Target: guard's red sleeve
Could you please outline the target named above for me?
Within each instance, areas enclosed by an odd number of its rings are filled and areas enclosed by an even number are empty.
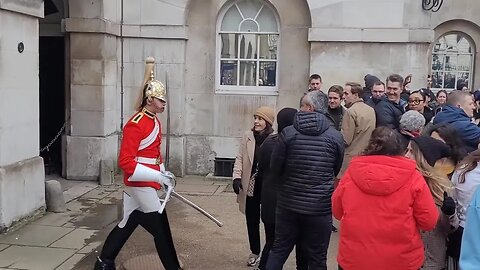
[[[142,139],[143,134],[141,128],[138,124],[132,122],[128,122],[124,128],[119,157],[119,167],[123,170],[124,174],[132,175],[136,167],[137,163],[135,160],[136,159],[140,143]]]

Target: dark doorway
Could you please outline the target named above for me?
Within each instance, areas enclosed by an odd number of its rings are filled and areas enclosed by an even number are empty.
[[[40,144],[41,150],[51,143],[60,131],[65,122],[65,41],[64,37],[40,37],[39,42],[39,74],[40,108]],[[62,162],[62,157],[61,136],[57,136],[59,137],[47,148],[43,150],[40,154],[44,159],[46,174],[61,174]]]

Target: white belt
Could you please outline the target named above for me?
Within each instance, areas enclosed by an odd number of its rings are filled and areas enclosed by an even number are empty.
[[[139,163],[147,164],[152,165],[160,165],[160,159],[158,158],[152,158],[140,157],[136,157],[135,160]]]

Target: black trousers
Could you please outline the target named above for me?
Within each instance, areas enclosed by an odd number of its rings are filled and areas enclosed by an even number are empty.
[[[100,257],[100,259],[113,262],[128,239],[137,227],[139,225],[148,231],[154,238],[155,246],[162,263],[166,270],[178,270],[180,267],[176,252],[174,246],[166,211],[165,209],[162,214],[156,212],[146,213],[136,210],[130,215],[124,229],[117,226],[110,232],[104,244]]]
[[[264,223],[265,231],[265,238],[266,242],[262,251],[261,259],[258,266],[259,270],[265,270],[266,264],[268,260],[268,256],[270,251],[273,246],[274,241],[275,237],[275,223]],[[302,248],[301,243],[296,243],[296,270],[308,270],[308,263],[307,259],[306,254]]]
[[[277,207],[276,216],[276,226],[274,243],[269,255],[266,267],[267,270],[282,270],[284,264],[296,243],[300,243],[310,270],[327,270],[327,254],[331,233],[332,219],[331,215],[317,216],[319,215],[307,215],[301,214]]]
[[[254,196],[252,197],[247,196],[246,201],[245,215],[246,219],[248,235],[249,242],[250,248],[251,253],[259,255],[261,250],[260,237],[260,195],[258,192],[254,192]]]

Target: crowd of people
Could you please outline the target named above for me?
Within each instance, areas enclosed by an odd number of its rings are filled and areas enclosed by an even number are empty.
[[[309,89],[301,98],[299,108],[281,108],[276,116],[273,108],[262,106],[254,112],[253,127],[245,133],[234,165],[233,186],[241,212],[245,214],[250,248],[247,264],[257,269],[280,270],[295,246],[297,270],[327,269],[327,254],[331,233],[337,231],[332,222],[332,214],[340,223],[339,251],[337,257],[338,269],[350,270],[387,269],[409,270],[428,269],[432,270],[455,269],[467,270],[480,269],[480,188],[480,128],[478,124],[480,104],[480,90],[472,93],[465,89],[432,91],[428,80],[425,88],[409,90],[412,76],[391,75],[383,82],[378,77],[368,74],[364,77],[364,85],[353,82],[332,86],[324,93],[321,75],[315,74],[309,78]],[[264,223],[266,241],[262,251],[260,242],[260,220]]]

